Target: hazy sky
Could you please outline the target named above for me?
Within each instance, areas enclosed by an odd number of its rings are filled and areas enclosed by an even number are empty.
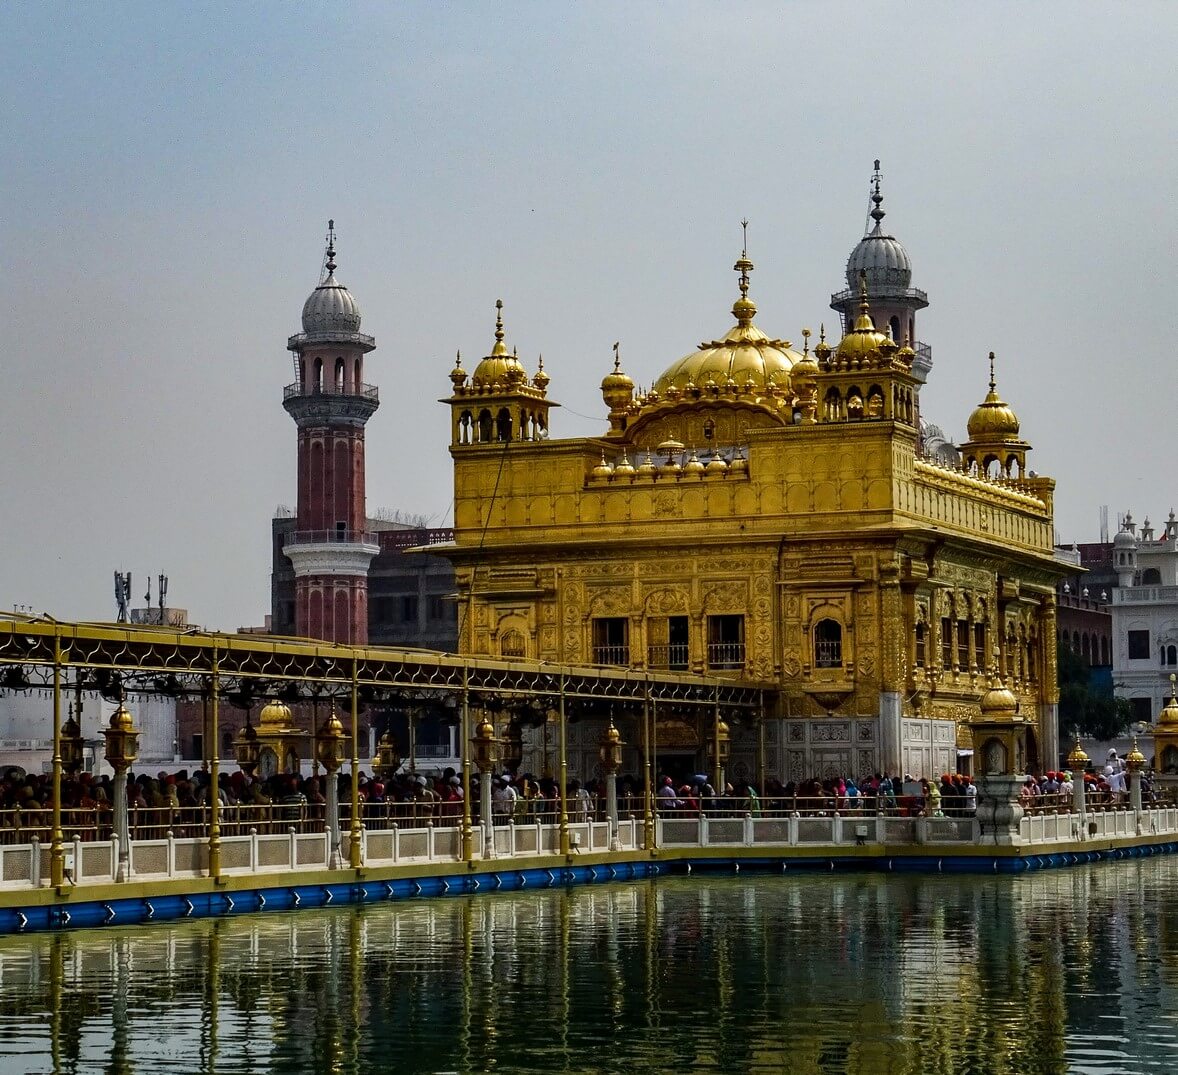
[[[1035,470],[1057,477],[1057,528],[1063,540],[1096,540],[1100,505],[1157,519],[1178,503],[1170,466],[1176,434],[1174,367],[1178,4],[546,3],[527,4],[0,4],[0,187],[7,210],[0,250],[3,342],[0,607],[25,603],[63,618],[112,618],[112,572],[171,576],[169,600],[209,627],[260,623],[269,606],[269,520],[276,505],[295,503],[295,426],[280,404],[293,367],[285,344],[318,277],[327,217],[337,220],[339,277],[355,293],[378,348],[365,367],[383,402],[367,428],[368,504],[452,520],[446,376],[460,347],[469,368],[491,347],[495,298],[503,298],[508,339],[530,371],[542,351],[558,409],[552,436],[596,434],[607,427],[598,386],[620,339],[625,370],[644,386],[699,342],[729,329],[742,217],[747,217],[759,327],[789,339],[836,318],[827,305],[864,225],[872,159],[883,158],[886,225],[906,246],[931,304],[918,323],[936,358],[922,410],[957,440],[986,386],[986,352],[997,351],[999,391],[1018,411]]]

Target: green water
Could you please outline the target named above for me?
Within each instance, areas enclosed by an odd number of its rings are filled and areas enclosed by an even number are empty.
[[[144,927],[0,939],[0,1072],[451,1072],[458,1071],[911,1073],[1170,1072],[1178,1060],[1178,857],[1041,872],[1023,877],[912,877],[863,874],[688,878],[386,904]]]

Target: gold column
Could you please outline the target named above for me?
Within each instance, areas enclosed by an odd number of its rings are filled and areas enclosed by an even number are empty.
[[[352,769],[351,794],[352,800],[350,834],[350,864],[353,869],[360,869],[362,865],[361,852],[361,825],[359,807],[359,750],[358,727],[359,706],[358,699],[358,660],[353,656],[352,665],[351,689],[352,751],[351,765]]]
[[[53,887],[59,891],[64,882],[64,854],[61,807],[62,760],[61,755],[61,670],[62,660],[60,626],[55,624],[54,633],[53,708],[52,802],[52,824],[50,850],[50,880]]]
[[[757,716],[758,726],[757,789],[758,795],[764,795],[766,760],[765,725],[766,717],[764,699],[764,692],[761,692],[759,711]]]
[[[207,751],[210,761],[210,823],[208,843],[209,863],[209,874],[216,882],[221,880],[221,849],[219,787],[219,746],[218,742],[219,698],[219,655],[217,645],[214,641],[211,674],[209,720],[210,741]]]
[[[461,833],[462,856],[467,862],[469,868],[473,868],[473,837],[471,819],[471,788],[470,741],[471,737],[469,705],[468,666],[464,661],[463,668],[463,680],[461,704],[461,742],[463,805]]]
[[[720,731],[721,717],[719,701],[719,690],[718,685],[715,690],[713,717],[713,741],[712,745],[713,761],[713,788],[717,796],[723,795],[722,781],[723,777],[723,768],[720,753]]]
[[[648,851],[654,851],[654,820],[652,806],[653,761],[652,752],[652,729],[654,718],[654,713],[648,680],[644,691],[643,710],[644,791],[643,848]]]
[[[1041,663],[1040,681],[1043,694],[1043,700],[1049,704],[1057,704],[1059,700],[1058,678],[1057,627],[1057,600],[1053,593],[1043,597],[1042,614],[1040,623]]]
[[[569,823],[567,808],[567,731],[565,689],[565,679],[563,671],[560,678],[559,711],[559,790],[560,802],[559,825],[559,846],[561,856],[568,856],[570,852]]]

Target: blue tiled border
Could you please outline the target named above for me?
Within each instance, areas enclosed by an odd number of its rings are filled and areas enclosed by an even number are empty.
[[[204,892],[181,895],[172,894],[0,908],[0,934],[163,922],[192,917],[219,917],[231,914],[297,910],[380,901],[645,879],[662,875],[825,872],[869,872],[983,874],[1012,874],[1098,862],[1138,858],[1178,852],[1178,841],[1126,847],[1020,856],[864,856],[683,858],[670,860],[643,859],[603,864],[510,869],[461,875],[423,875],[418,877]]]

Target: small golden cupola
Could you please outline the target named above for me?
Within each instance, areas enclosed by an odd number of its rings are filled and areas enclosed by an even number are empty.
[[[833,360],[835,365],[862,365],[879,357],[882,349],[886,348],[890,341],[888,336],[877,329],[871,316],[865,272],[861,271],[859,278],[859,313],[853,325],[845,335],[835,351]]]
[[[453,388],[451,397],[442,401],[450,404],[452,415],[452,446],[541,440],[548,436],[548,411],[558,405],[546,397],[550,379],[540,358],[536,375],[530,379],[514,351],[509,353],[505,343],[501,300],[496,301],[495,341],[490,353],[479,362],[468,381],[459,356],[449,375]]]
[[[516,384],[525,379],[526,375],[515,354],[509,354],[504,341],[505,336],[502,316],[503,300],[496,300],[496,318],[495,341],[490,354],[481,360],[475,369],[471,378],[472,385],[477,389],[492,391],[511,385]]]
[[[614,368],[601,382],[601,390],[604,401],[609,408],[610,433],[620,433],[625,431],[627,424],[627,416],[634,397],[634,381],[620,369],[619,341],[613,345],[614,357]]]
[[[968,441],[961,446],[962,459],[966,466],[990,477],[1021,477],[1025,474],[1026,454],[1032,446],[1020,439],[1020,422],[1012,408],[998,396],[994,371],[995,354],[989,352],[990,371],[989,390],[983,402],[976,407],[967,423]]]
[[[894,421],[915,429],[917,421],[917,393],[920,381],[913,374],[911,348],[901,348],[889,334],[876,329],[870,310],[866,274],[861,272],[859,278],[859,313],[854,323],[834,350],[826,343],[824,329],[814,353],[818,370],[817,374],[799,373],[795,366],[794,377],[800,382],[813,383],[820,398],[815,401],[818,421],[828,422],[872,420]],[[799,408],[803,422],[807,422],[807,408],[801,406],[802,394],[799,390]]]

